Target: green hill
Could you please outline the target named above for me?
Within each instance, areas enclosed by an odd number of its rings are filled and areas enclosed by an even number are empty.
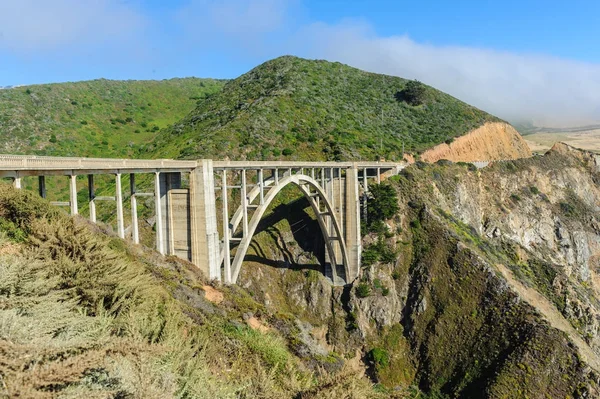
[[[177,158],[226,157],[241,159],[372,159],[382,156],[388,159],[401,159],[403,144],[406,151],[417,152],[463,134],[487,121],[498,121],[495,117],[462,102],[429,86],[421,85],[422,92],[408,99],[406,88],[410,81],[401,78],[369,73],[338,63],[307,60],[289,56],[284,56],[265,63],[238,78],[227,83],[222,91],[202,102],[183,120],[161,132],[154,144],[146,146],[147,156],[163,156]]]
[[[0,153],[76,156],[129,157],[135,156],[139,145],[153,140],[159,130],[179,120],[195,108],[196,102],[220,90],[225,81],[210,79],[187,78],[156,81],[114,81],[102,79],[82,82],[39,85],[20,87],[0,91]]]

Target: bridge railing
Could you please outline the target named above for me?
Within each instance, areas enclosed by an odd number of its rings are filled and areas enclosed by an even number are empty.
[[[106,159],[98,158],[51,157],[43,156],[33,156],[3,155],[0,155],[0,170],[60,170],[96,169],[100,170],[121,169],[144,169],[177,168],[188,168],[192,169],[198,166],[198,161],[181,161],[165,159],[155,160]]]

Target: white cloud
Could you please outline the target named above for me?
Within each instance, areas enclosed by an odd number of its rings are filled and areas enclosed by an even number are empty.
[[[72,46],[129,44],[140,38],[146,22],[144,16],[131,5],[119,0],[0,0],[0,48],[23,54],[31,54],[39,52],[62,50]]]
[[[255,50],[270,41],[269,34],[275,32],[279,34],[287,28],[291,22],[290,13],[298,3],[294,0],[192,0],[176,11],[175,19],[181,24],[189,38],[198,43],[221,45],[223,41],[228,41],[228,45],[239,46],[243,49]]]
[[[530,54],[519,54],[486,49],[456,46],[440,46],[418,43],[405,36],[379,37],[364,23],[349,21],[336,25],[315,24],[304,28],[298,35],[304,44],[293,41],[303,56],[339,61],[366,70],[420,80],[485,110],[512,121],[533,121],[540,125],[571,125],[592,123],[600,121],[600,65],[573,61],[549,56]]]

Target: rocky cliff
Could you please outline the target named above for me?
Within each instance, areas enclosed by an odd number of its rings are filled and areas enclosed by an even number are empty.
[[[242,271],[241,283],[259,302],[263,302],[267,313],[284,312],[296,320],[297,327],[291,334],[299,355],[336,354],[338,360],[362,369],[389,394],[408,395],[416,388],[432,397],[491,398],[530,398],[599,397],[597,385],[600,368],[600,287],[599,283],[600,223],[596,214],[600,204],[599,171],[596,156],[560,144],[544,156],[492,164],[481,170],[468,165],[442,161],[430,165],[419,161],[388,182],[397,192],[400,211],[379,230],[365,235],[362,278],[346,288],[331,288],[320,272],[318,247],[309,224],[290,218],[281,209],[273,227],[259,234],[253,246],[256,254]],[[278,259],[267,266],[263,258]]]
[[[459,137],[448,143],[443,143],[425,151],[420,158],[427,162],[435,162],[441,159],[446,159],[456,162],[461,161],[466,162],[481,161],[504,160],[523,158],[531,156],[531,151],[527,144],[516,130],[509,124],[502,122],[489,122],[463,136]]]

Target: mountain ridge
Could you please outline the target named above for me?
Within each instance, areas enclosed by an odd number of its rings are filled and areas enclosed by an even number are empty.
[[[331,160],[378,159],[401,160],[404,152],[419,153],[437,144],[465,134],[487,122],[501,122],[499,118],[484,112],[432,87],[419,83],[423,98],[416,104],[402,97],[410,81],[399,77],[370,73],[342,64],[319,60],[308,60],[290,56],[284,56],[266,62],[226,84],[222,91],[201,102],[189,115],[160,133],[155,143],[146,146],[145,151],[151,156],[178,158],[226,157],[233,159],[313,159]]]

